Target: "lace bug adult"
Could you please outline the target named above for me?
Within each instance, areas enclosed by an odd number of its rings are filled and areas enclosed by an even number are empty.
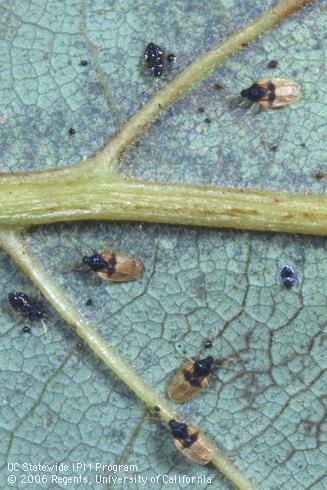
[[[84,256],[82,259],[83,264],[87,266],[98,275],[101,279],[113,282],[124,282],[133,281],[139,278],[142,274],[143,270],[143,266],[140,260],[136,257],[129,256],[121,252],[107,251],[102,251],[104,252],[94,254],[90,256]]]
[[[209,386],[209,377],[212,371],[214,359],[211,355],[207,357],[184,365],[179,368],[175,374],[168,388],[168,394],[173,401],[177,403],[184,403],[194,397]]]

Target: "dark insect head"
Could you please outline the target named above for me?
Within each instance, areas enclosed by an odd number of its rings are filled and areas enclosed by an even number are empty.
[[[175,63],[177,58],[175,54],[171,53],[167,55],[167,62],[170,63]]]
[[[89,256],[84,256],[82,259],[83,264],[88,266],[89,268],[95,272],[101,271],[107,267],[107,263],[102,257],[100,254],[94,254],[94,255],[87,257]]]
[[[246,98],[253,102],[257,102],[261,100],[264,96],[266,96],[268,92],[267,88],[265,88],[256,83],[255,83],[248,88],[243,90],[240,92],[241,97]]]
[[[8,294],[8,298],[9,302],[12,307],[12,308],[17,309],[21,308],[25,301],[26,304],[26,295],[23,294],[25,293],[21,293],[13,291],[14,292],[12,292]]]
[[[201,360],[195,361],[193,369],[193,375],[199,377],[203,376],[207,376],[211,373],[212,365],[214,360],[212,356],[208,356],[208,357]]]
[[[174,420],[169,421],[169,426],[172,432],[173,437],[177,439],[187,440],[189,437],[187,425],[183,423],[179,423]]]

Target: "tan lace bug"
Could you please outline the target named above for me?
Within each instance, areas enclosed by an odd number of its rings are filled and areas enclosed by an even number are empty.
[[[212,356],[208,356],[208,357],[182,365],[175,374],[168,388],[168,393],[171,399],[176,403],[184,403],[194,397],[203,390],[209,387],[209,383],[208,380],[212,370],[214,360]]]
[[[84,256],[82,259],[83,264],[88,266],[92,271],[96,272],[99,277],[104,280],[114,282],[127,282],[136,280],[143,274],[143,266],[140,259],[125,254],[121,252],[109,251],[102,251],[104,252],[94,254],[90,256]]]

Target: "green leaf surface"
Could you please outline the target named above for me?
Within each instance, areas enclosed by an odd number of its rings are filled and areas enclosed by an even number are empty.
[[[188,420],[202,428],[234,461],[261,490],[326,489],[326,358],[327,260],[326,239],[259,233],[138,224],[88,223],[42,227],[29,230],[30,246],[83,312],[153,388],[164,394],[172,372],[181,364],[180,354],[192,357],[208,355],[227,360],[211,380],[209,391],[178,409]],[[2,171],[51,167],[90,156],[154,93],[198,55],[275,3],[271,1],[245,0],[151,2],[100,0],[91,1],[1,0],[0,7],[0,165]],[[326,192],[326,179],[317,180],[314,175],[327,170],[326,87],[327,17],[326,2],[317,1],[244,49],[158,119],[122,159],[122,171],[143,178],[320,193]],[[151,420],[141,403],[84,346],[47,305],[47,336],[39,324],[32,325],[32,335],[22,333],[23,322],[7,305],[7,292],[18,289],[37,297],[36,289],[1,251],[0,462],[0,487],[9,489],[7,463],[67,463],[69,470],[58,474],[62,477],[84,475],[89,483],[54,483],[48,470],[28,473],[47,475],[47,483],[25,483],[19,470],[14,488],[167,488],[161,481],[150,484],[150,478],[162,474],[212,478],[214,483],[171,483],[168,488],[232,489],[212,468],[193,465],[176,452],[166,431]],[[89,274],[70,271],[90,248],[96,251],[113,247],[141,257],[146,269],[142,279],[132,284],[106,284]],[[265,75],[295,79],[303,85],[303,96],[297,104],[281,110],[260,112],[233,104],[239,91]],[[161,79],[153,79],[142,67],[143,48],[151,40],[177,55],[176,67]],[[148,477],[146,485],[95,483],[95,463],[137,465],[137,469],[119,475]],[[282,287],[279,271],[285,264],[295,268],[299,280],[292,290]],[[72,462],[93,463],[93,469],[73,470]],[[210,351],[203,350],[205,339],[216,337]],[[274,58],[279,64],[273,71],[266,66]],[[213,83],[220,82],[224,88],[216,91]],[[91,297],[93,305],[84,304]]]

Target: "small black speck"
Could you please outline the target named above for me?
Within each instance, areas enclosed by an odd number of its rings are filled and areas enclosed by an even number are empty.
[[[198,110],[198,112],[202,113],[206,112],[205,111],[204,107],[199,107]]]
[[[69,135],[71,135],[71,136],[75,134],[76,132],[77,131],[73,128],[70,128],[68,131]]]
[[[93,300],[92,299],[88,299],[85,303],[86,306],[92,306],[93,304]]]
[[[206,349],[211,348],[213,344],[212,345],[212,341],[208,339],[208,340],[205,341],[204,348]]]
[[[281,278],[283,285],[287,288],[291,288],[296,284],[297,278],[296,273],[291,266],[284,266],[282,270],[281,271]]]
[[[222,367],[224,364],[224,359],[216,359],[215,362],[215,368]]]
[[[273,152],[276,152],[278,150],[278,146],[276,145],[272,146],[269,146],[269,150]]]
[[[315,174],[315,178],[318,180],[321,180],[325,178],[326,177],[326,173],[322,172],[318,172]]]
[[[306,144],[305,143],[301,143],[300,145],[302,148],[306,148]]]
[[[172,53],[171,53],[167,55],[167,62],[170,63],[175,63],[177,58],[176,59],[176,55]]]
[[[80,66],[87,66],[88,65],[88,61],[83,59],[83,61],[82,59],[79,63]]]
[[[157,405],[153,407],[155,408],[153,409],[157,412],[160,412],[161,411],[161,407]]]
[[[249,43],[245,42],[241,44],[242,48],[243,46],[244,48],[249,46]]]
[[[22,329],[24,333],[31,333],[31,328],[28,326],[24,326],[23,329]]]
[[[270,69],[276,69],[278,64],[277,60],[272,60],[268,63],[267,67]]]
[[[206,118],[204,121],[206,122],[204,123],[210,124],[211,123],[211,119],[210,118]]]
[[[221,84],[217,82],[215,84],[214,82],[213,88],[216,90],[220,90],[224,88],[225,87]]]
[[[314,428],[314,424],[312,422],[308,421],[307,420],[304,424],[304,431],[308,434],[312,433],[312,432]]]

